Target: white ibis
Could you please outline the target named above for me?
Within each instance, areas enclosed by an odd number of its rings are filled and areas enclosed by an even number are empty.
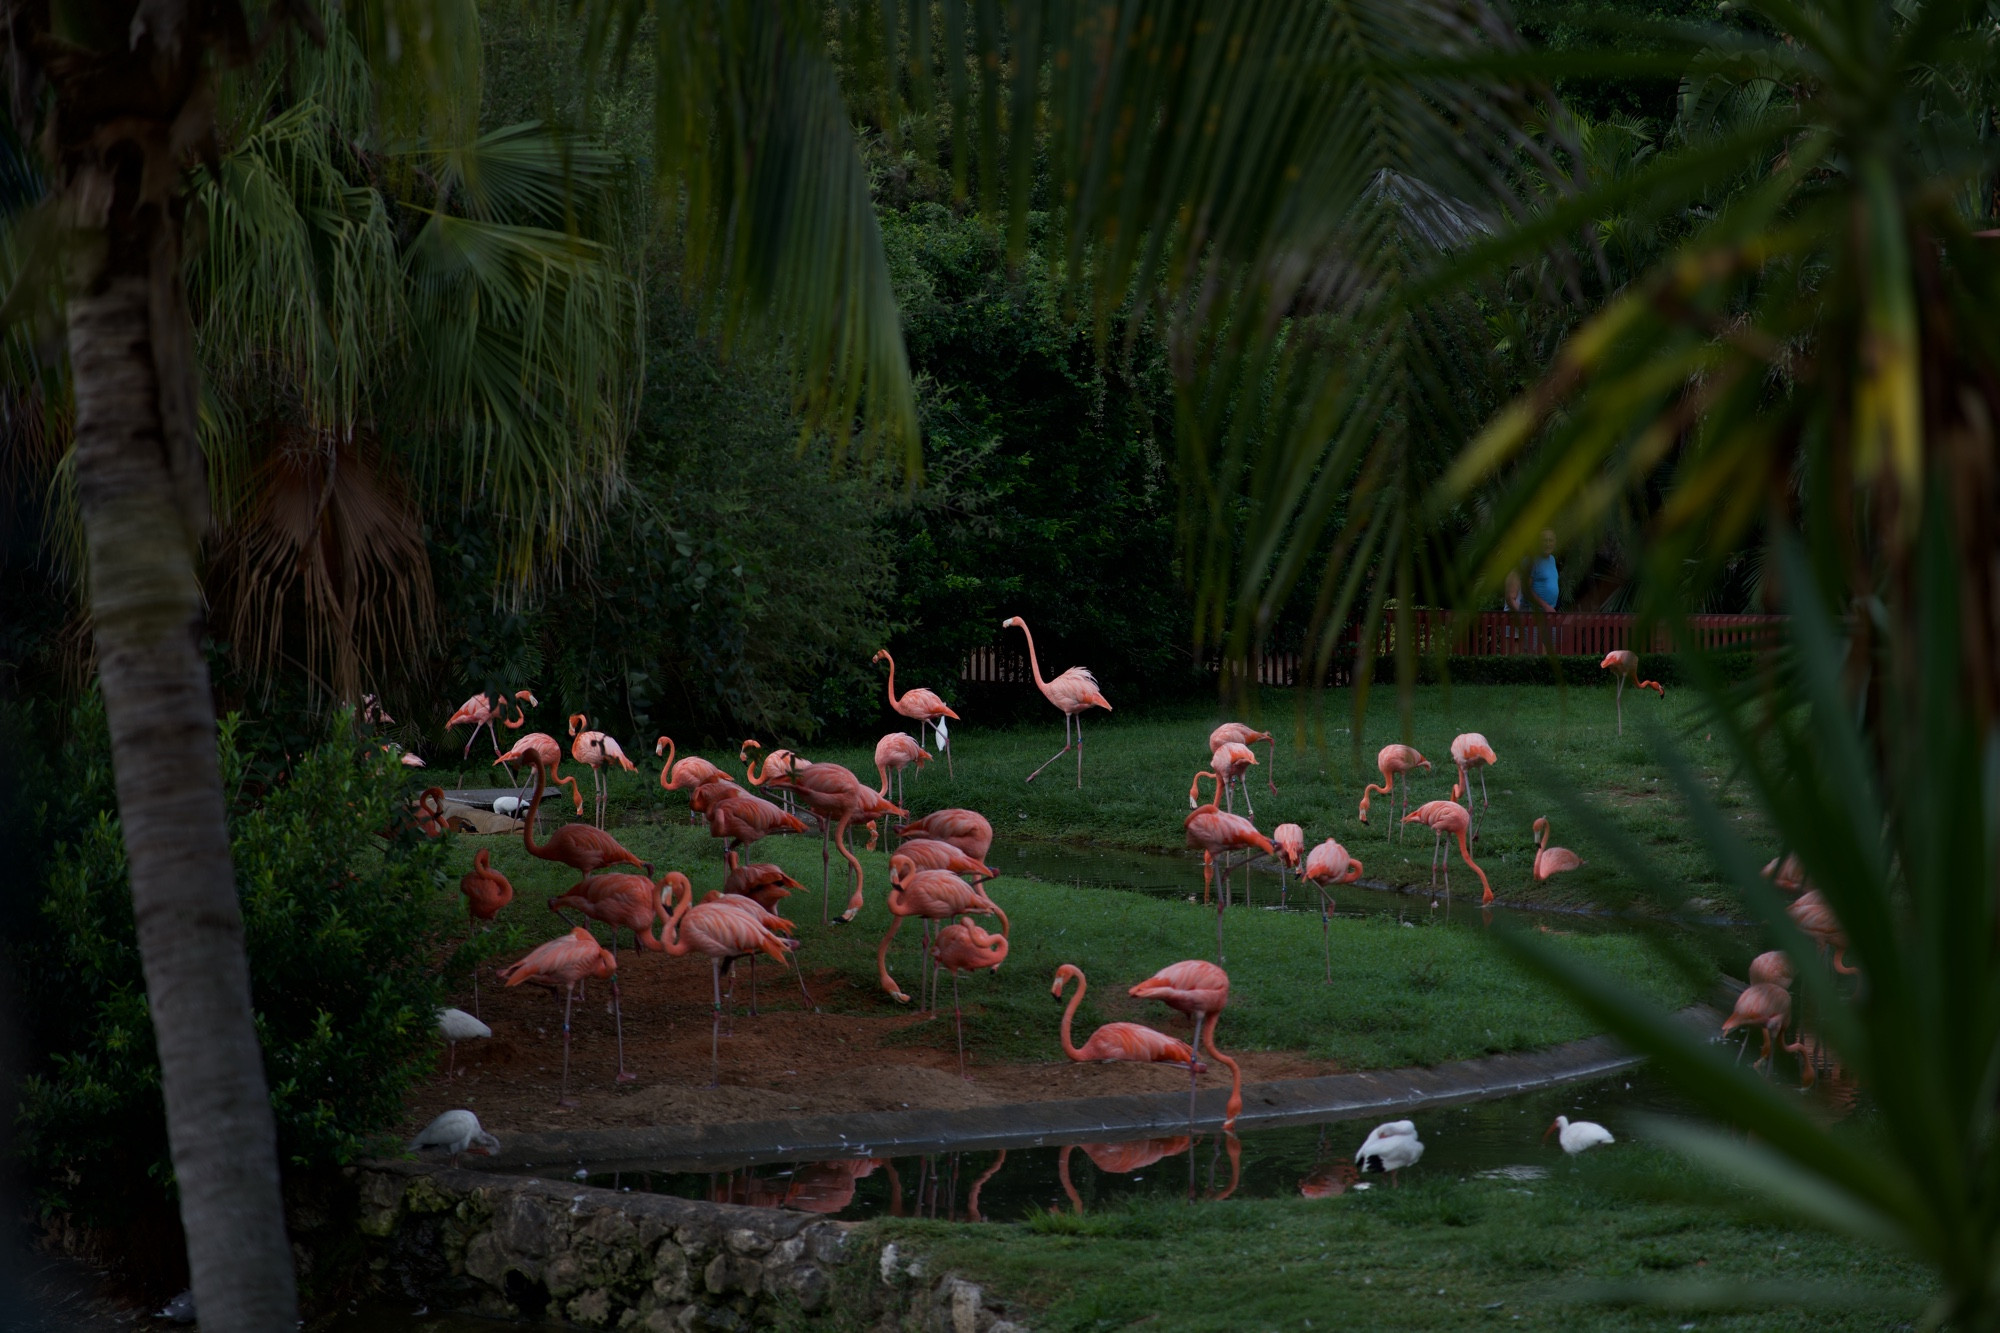
[[[455,1109],[440,1114],[412,1140],[406,1146],[407,1151],[414,1153],[429,1148],[440,1149],[449,1154],[453,1166],[457,1165],[459,1156],[468,1152],[489,1155],[499,1152],[500,1144],[495,1136],[483,1130],[476,1115],[468,1109]]]
[[[455,1072],[455,1047],[459,1041],[490,1038],[493,1034],[491,1028],[478,1018],[460,1009],[447,1007],[438,1011],[437,1030],[448,1046],[448,1076]]]
[[[1354,1154],[1354,1163],[1364,1173],[1394,1173],[1419,1161],[1425,1149],[1412,1120],[1402,1120],[1378,1125]]]
[[[1550,1134],[1556,1134],[1563,1151],[1570,1155],[1576,1155],[1595,1147],[1615,1143],[1615,1137],[1602,1126],[1594,1122],[1584,1121],[1571,1121],[1565,1116],[1558,1116],[1543,1136],[1544,1143]]]

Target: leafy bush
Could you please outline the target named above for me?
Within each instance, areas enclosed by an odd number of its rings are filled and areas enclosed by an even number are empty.
[[[348,718],[337,719],[335,735],[263,782],[247,758],[235,717],[222,730],[225,790],[238,795],[230,826],[252,976],[253,999],[286,1169],[308,1169],[350,1161],[401,1115],[401,1095],[431,1064],[439,989],[432,970],[434,897],[445,883],[443,843],[419,839],[401,816],[409,779],[378,752],[341,740]],[[103,1228],[120,1226],[170,1193],[172,1184],[156,1055],[139,959],[101,706],[91,695],[70,720],[68,744],[49,747],[35,788],[49,794],[26,812],[43,854],[11,919],[8,948],[19,980],[30,1057],[17,1122],[19,1147],[45,1212]]]

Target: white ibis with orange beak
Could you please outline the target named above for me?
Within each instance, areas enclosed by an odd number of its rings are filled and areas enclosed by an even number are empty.
[[[1565,1116],[1558,1116],[1543,1136],[1544,1143],[1552,1133],[1556,1135],[1564,1152],[1574,1156],[1595,1147],[1615,1143],[1615,1137],[1601,1125],[1587,1121],[1571,1121]]]

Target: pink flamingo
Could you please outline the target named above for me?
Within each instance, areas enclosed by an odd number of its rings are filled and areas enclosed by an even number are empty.
[[[900,839],[926,838],[945,842],[957,847],[975,860],[985,863],[993,841],[993,832],[989,821],[977,812],[958,808],[946,808],[904,823],[897,832]]]
[[[876,653],[871,663],[886,661],[890,664],[886,687],[889,706],[898,714],[920,722],[919,740],[921,744],[924,726],[932,727],[936,734],[936,747],[947,754],[948,774],[953,776],[947,730],[941,719],[959,720],[959,716],[932,690],[921,688],[909,689],[899,699],[894,690],[896,665],[890,652],[885,647]]]
[[[1738,994],[1731,1016],[1724,1021],[1721,1030],[1724,1037],[1736,1029],[1761,1030],[1763,1035],[1762,1052],[1752,1067],[1765,1067],[1772,1058],[1774,1045],[1795,1053],[1805,1050],[1805,1042],[1785,1043],[1784,1031],[1791,1024],[1792,996],[1784,987],[1773,984],[1752,984]],[[1802,1061],[1804,1082],[1811,1082],[1810,1063]]]
[[[1074,1150],[1080,1148],[1099,1170],[1107,1173],[1128,1174],[1145,1168],[1167,1158],[1188,1152],[1193,1141],[1189,1135],[1105,1143],[1063,1144],[1058,1155],[1058,1180],[1078,1216],[1084,1213],[1082,1197],[1072,1181],[1070,1162]]]
[[[746,765],[746,779],[753,787],[761,787],[790,773],[797,758],[793,751],[782,748],[770,751],[763,759],[761,766],[752,762],[750,750],[762,750],[761,743],[747,738],[739,749],[739,761]],[[797,813],[792,792],[779,788],[780,798],[789,812]]]
[[[1060,1000],[1068,982],[1074,978],[1078,985],[1069,999],[1061,1020],[1060,1041],[1063,1052],[1070,1060],[1078,1062],[1129,1061],[1188,1065],[1196,1075],[1206,1070],[1188,1044],[1137,1023],[1113,1022],[1100,1026],[1080,1049],[1072,1041],[1073,1017],[1087,990],[1087,980],[1080,968],[1066,963],[1057,969],[1051,994]]]
[[[586,918],[612,926],[610,949],[615,954],[618,947],[618,932],[621,928],[633,931],[635,948],[658,952],[663,947],[655,926],[663,926],[667,916],[660,885],[644,874],[604,873],[585,880],[547,901],[550,912],[560,915],[566,910],[576,910]]]
[[[540,859],[556,861],[569,866],[586,878],[614,864],[628,864],[644,869],[646,865],[604,830],[582,823],[567,824],[557,828],[539,846],[534,839],[537,812],[546,788],[545,774],[539,755],[531,755],[530,760],[536,782],[535,792],[522,828],[523,845],[529,854]]]
[[[1462,860],[1478,875],[1484,887],[1482,904],[1492,902],[1494,897],[1485,873],[1470,857],[1467,836],[1470,820],[1469,812],[1455,801],[1429,801],[1403,818],[1405,823],[1423,823],[1434,831],[1433,879],[1441,864],[1444,869],[1446,894],[1449,898],[1448,854],[1444,850],[1443,839],[1448,833],[1456,836]]]
[[[1232,1128],[1242,1107],[1240,1067],[1238,1063],[1215,1047],[1213,1033],[1222,1011],[1228,1006],[1230,978],[1221,967],[1203,960],[1187,960],[1167,966],[1127,991],[1132,998],[1160,1000],[1172,1009],[1192,1018],[1195,1030],[1192,1046],[1199,1051],[1203,1045],[1204,1022],[1207,1022],[1207,1053],[1230,1069],[1233,1082],[1222,1129],[1226,1132]],[[1190,1089],[1190,1125],[1195,1115],[1196,1080],[1191,1068]]]
[[[1802,864],[1796,853],[1788,853],[1782,858],[1773,858],[1763,869],[1762,874],[1781,890],[1790,894],[1797,895],[1809,886]]]
[[[1255,812],[1248,790],[1246,776],[1248,768],[1257,764],[1253,752],[1245,745],[1234,742],[1226,742],[1213,750],[1211,768],[1220,778],[1224,807],[1233,812],[1233,801],[1230,791],[1232,784],[1242,787],[1246,798],[1246,806],[1252,819]]]
[[[1272,733],[1255,730],[1245,724],[1232,722],[1220,725],[1211,732],[1209,742],[1212,754],[1226,743],[1236,743],[1248,746],[1258,742],[1267,743],[1267,783],[1272,794],[1276,794],[1274,766],[1275,741]]]
[[[462,877],[460,887],[467,901],[469,930],[474,919],[493,922],[499,912],[513,900],[515,890],[504,874],[490,867],[490,850],[481,847],[475,853],[473,870]],[[480,995],[478,970],[475,966],[473,973],[475,1016],[479,1015]]]
[[[1315,886],[1321,896],[1324,967],[1326,984],[1331,984],[1329,915],[1334,903],[1330,885],[1356,883],[1364,872],[1364,863],[1351,857],[1345,848],[1331,837],[1308,853],[1303,878]]]
[[[884,991],[901,1003],[909,1003],[910,996],[902,992],[888,970],[886,957],[904,918],[914,916],[933,922],[971,914],[999,916],[1003,935],[1011,930],[1005,912],[982,891],[947,870],[919,870],[911,859],[898,853],[890,859],[890,888],[886,899],[893,919],[878,948],[878,979]]]
[[[723,893],[748,897],[768,910],[774,911],[792,892],[802,890],[803,886],[777,865],[769,863],[735,864],[733,851],[725,854],[731,862],[724,879]]]
[[[583,729],[588,727],[587,717],[581,712],[568,717],[569,734],[573,739],[571,754],[574,759],[589,766],[592,772],[596,814],[595,823],[601,829],[604,825],[609,791],[601,769],[608,763],[619,763],[627,772],[635,771],[635,766],[615,740],[603,732]]]
[[[1219,866],[1222,877],[1222,889],[1216,896],[1218,961],[1222,958],[1223,912],[1229,904],[1227,855],[1228,851],[1255,848],[1268,855],[1273,852],[1272,843],[1248,820],[1218,809],[1212,800],[1191,812],[1184,820],[1186,846],[1204,852],[1204,902],[1207,896],[1214,871]],[[1213,772],[1206,771],[1196,774],[1190,790],[1192,795],[1202,777],[1210,777],[1220,788],[1220,777]]]
[[[867,788],[850,771],[835,763],[794,760],[790,771],[782,777],[768,780],[775,786],[795,792],[820,819],[823,827],[823,916],[827,911],[830,860],[827,849],[828,838],[850,866],[853,886],[847,908],[834,920],[843,925],[852,921],[864,904],[864,874],[861,864],[847,845],[846,834],[854,822],[874,820],[889,815],[907,815],[907,811]]]
[[[966,1071],[959,983],[960,972],[990,969],[997,970],[1007,957],[1009,942],[1005,934],[992,934],[979,927],[969,915],[940,929],[931,950],[934,968],[950,972],[953,980],[955,1025],[962,1078],[971,1079]]]
[[[1548,848],[1549,823],[1546,817],[1538,817],[1533,823],[1533,830],[1538,836],[1537,849],[1532,868],[1533,877],[1536,882],[1543,882],[1553,875],[1576,869],[1586,863],[1572,851],[1562,847]]]
[[[897,790],[895,799],[899,804],[903,803],[902,787],[904,770],[914,763],[920,771],[932,756],[906,733],[892,732],[883,736],[875,747],[874,759],[881,781],[877,790],[879,795],[887,797],[890,780],[890,772],[894,771]]]
[[[1816,889],[1809,889],[1791,904],[1787,912],[1801,931],[1814,940],[1823,956],[1830,948],[1833,952],[1833,966],[1836,972],[1847,975],[1856,975],[1860,970],[1844,963],[1844,951],[1851,945],[1836,916]]]
[[[719,801],[705,810],[711,835],[725,839],[725,856],[732,859],[739,849],[774,833],[803,833],[807,830],[803,822],[770,802],[746,793],[740,793]]]
[[[500,753],[494,723],[496,719],[515,730],[525,723],[525,715],[517,708],[517,720],[510,721],[502,717],[509,698],[503,693],[490,695],[483,691],[468,699],[451,715],[446,724],[447,730],[463,725],[471,724],[473,729],[469,735],[461,759],[469,759],[469,751],[480,729],[487,729],[494,744],[496,755]],[[514,693],[513,699],[526,701],[530,706],[539,706],[538,701],[529,690],[521,690]]]
[[[711,1058],[711,1088],[719,1085],[719,1041],[722,1011],[721,973],[725,962],[760,951],[786,966],[791,964],[785,941],[749,914],[724,902],[693,904],[691,884],[678,872],[668,872],[666,879],[678,898],[669,920],[664,952],[676,957],[698,952],[711,960],[713,996]]]
[[[1288,904],[1288,872],[1295,875],[1299,871],[1304,849],[1303,843],[1304,833],[1302,827],[1295,823],[1285,823],[1276,827],[1271,835],[1272,841],[1279,864],[1281,879],[1281,907]]]
[[[1490,808],[1485,781],[1485,768],[1497,762],[1497,756],[1482,734],[1476,733],[1464,733],[1454,738],[1449,751],[1458,773],[1458,779],[1452,790],[1452,799],[1461,800],[1469,807],[1469,769],[1478,768],[1481,777],[1482,791],[1482,813]],[[1478,837],[1476,823],[1473,838]]]
[[[696,788],[690,795],[690,811],[705,819],[713,809],[724,802],[750,795],[740,785],[725,777],[719,777]]]
[[[722,891],[710,891],[703,896],[702,903],[717,903],[743,911],[771,932],[796,937],[796,925],[750,896],[732,893],[726,888]],[[756,967],[757,953],[746,954],[749,964],[751,992],[749,1013],[753,1017],[758,1016]],[[794,966],[793,971],[806,1007],[815,1013],[819,1011],[812,1001],[804,981],[802,969]],[[731,983],[724,1000],[733,1000],[734,973],[733,968],[735,959],[724,962],[724,971],[731,974]],[[787,941],[788,947],[797,948],[796,941]]]
[[[908,857],[919,870],[936,869],[973,879],[985,880],[997,877],[997,871],[969,855],[954,845],[935,839],[918,838],[902,842],[896,850],[896,854]]]
[[[671,791],[692,791],[711,781],[728,778],[728,774],[706,759],[692,755],[675,760],[677,746],[671,737],[662,735],[656,739],[655,757],[665,756],[659,779],[661,788]],[[692,811],[689,823],[695,822]]]
[[[1432,764],[1411,746],[1398,743],[1385,746],[1378,753],[1378,768],[1383,778],[1383,785],[1367,784],[1359,805],[1359,821],[1364,824],[1369,823],[1370,796],[1379,793],[1391,797],[1392,819],[1391,834],[1399,831],[1394,819],[1396,807],[1395,780],[1398,775],[1404,776],[1401,804],[1404,811],[1408,811],[1408,797],[1412,771],[1420,766],[1428,774]]]
[[[1753,985],[1766,984],[1789,988],[1794,976],[1793,964],[1788,956],[1781,951],[1767,951],[1754,958],[1748,968],[1748,980]]]
[[[1653,689],[1663,699],[1665,690],[1660,682],[1639,679],[1639,660],[1636,653],[1628,649],[1619,649],[1608,652],[1600,664],[1600,669],[1613,671],[1617,678],[1617,692],[1616,701],[1618,720],[1618,734],[1622,737],[1622,693],[1628,680],[1638,689]]]
[[[561,1090],[558,1106],[573,1107],[577,1103],[568,1096],[567,1087],[571,1050],[571,1018],[577,985],[586,979],[616,976],[616,955],[601,947],[586,928],[579,925],[569,934],[547,942],[497,974],[510,988],[530,979],[562,985],[566,994],[563,1029],[564,1054]],[[619,1055],[618,1081],[629,1081],[622,1064],[622,1011],[617,1004],[614,984],[614,1009]]]
[[[1016,615],[1003,622],[1003,629],[1018,626],[1026,637],[1033,677],[1038,690],[1065,715],[1065,746],[1028,776],[1027,781],[1032,782],[1048,765],[1072,748],[1071,727],[1073,722],[1075,733],[1074,747],[1077,751],[1077,788],[1081,787],[1082,750],[1081,733],[1081,713],[1091,707],[1100,707],[1110,712],[1113,708],[1101,692],[1093,675],[1085,667],[1073,666],[1050,682],[1041,676],[1032,635],[1023,619]]]

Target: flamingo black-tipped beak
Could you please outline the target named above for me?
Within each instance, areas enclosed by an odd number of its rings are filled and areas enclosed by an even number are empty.
[[[856,915],[856,909],[849,909],[832,919],[834,925],[844,925],[852,923]]]

